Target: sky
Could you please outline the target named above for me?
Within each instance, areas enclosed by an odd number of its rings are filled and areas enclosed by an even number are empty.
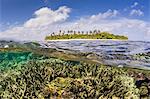
[[[97,29],[104,31],[110,32],[114,34],[124,35],[129,37],[129,40],[148,41],[150,41],[150,0],[0,0],[0,39],[5,39],[28,40],[44,40],[44,36],[51,34],[52,32],[56,32],[60,30],[80,30],[87,31]]]

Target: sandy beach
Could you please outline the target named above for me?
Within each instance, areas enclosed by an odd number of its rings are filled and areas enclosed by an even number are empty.
[[[97,40],[106,41],[127,41],[129,40],[125,40],[113,39],[59,39],[55,40],[44,40],[47,41],[99,41]]]

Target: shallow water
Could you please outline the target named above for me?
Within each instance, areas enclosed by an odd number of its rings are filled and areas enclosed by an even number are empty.
[[[105,40],[80,40],[75,40],[71,41],[49,41],[43,44],[43,47],[55,48],[60,49],[58,48],[65,49],[73,50],[85,53],[86,52],[92,52],[97,54],[101,56],[105,62],[105,63],[109,65],[126,66],[131,66],[137,68],[139,68],[150,69],[150,42],[138,41],[123,41]],[[45,46],[46,45],[48,46]]]
[[[77,54],[81,52],[84,53],[89,53],[91,52],[97,55],[95,56],[100,58],[101,59],[97,61],[103,61],[101,62],[107,65],[110,65],[122,67],[127,66],[135,68],[149,69],[150,71],[150,42],[138,41],[126,41],[102,40],[72,40],[70,41],[55,41],[39,42],[43,48],[56,48],[57,50],[61,50],[69,52],[74,52]],[[9,45],[10,48],[19,47],[25,48],[29,47],[33,47],[35,52],[38,47],[30,42],[21,42],[5,41],[0,41],[0,48],[2,48],[9,47],[6,45]],[[0,58],[4,57],[1,55],[0,55],[1,56]],[[2,60],[1,58],[0,60]],[[34,48],[35,47],[37,48]]]

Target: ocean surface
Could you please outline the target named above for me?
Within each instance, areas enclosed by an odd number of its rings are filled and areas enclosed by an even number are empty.
[[[37,42],[42,46],[39,47],[45,48],[55,48],[55,49],[63,51],[77,53],[75,54],[82,53],[92,53],[92,58],[90,57],[92,59],[99,59],[101,60],[97,60],[107,65],[122,67],[130,67],[144,69],[150,70],[150,42],[142,41],[129,41],[111,40],[71,40],[67,41],[41,41]],[[16,47],[18,46],[24,48],[26,48],[28,44],[29,45],[34,48],[35,45],[30,42],[23,42],[5,41],[0,41],[0,48]],[[1,55],[0,56],[0,60],[1,62],[4,57]],[[22,60],[22,54],[16,54],[21,56],[20,57],[19,59]],[[4,56],[14,55],[10,53],[9,55],[5,54],[7,55],[4,54]],[[34,49],[36,52],[37,47]],[[17,57],[19,57],[18,55]],[[9,58],[11,57],[7,57]],[[5,63],[7,63],[6,61]],[[26,58],[25,59],[26,61]]]
[[[69,41],[53,41],[41,42],[42,47],[51,48],[62,49],[67,50],[71,50],[84,53],[89,53],[91,52],[96,54],[100,56],[98,57],[101,57],[105,63],[105,64],[112,65],[116,65],[120,67],[126,66],[145,69],[149,69],[150,71],[150,42],[142,41],[128,41],[110,40],[73,40]]]

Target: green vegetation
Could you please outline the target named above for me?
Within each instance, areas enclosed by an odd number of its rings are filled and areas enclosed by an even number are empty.
[[[8,69],[6,69],[0,73],[0,99],[49,99],[53,98],[60,99],[92,99],[90,98],[97,99],[122,98],[125,99],[138,99],[143,97],[147,97],[148,99],[149,90],[147,86],[147,83],[143,83],[143,85],[137,88],[135,84],[136,80],[136,76],[132,74],[144,73],[143,74],[149,77],[150,76],[150,72],[141,70],[124,68],[112,67],[100,65],[83,63],[80,62],[66,61],[55,58],[45,57],[40,55],[36,55],[32,53],[28,52],[16,53],[10,52],[12,53],[5,52],[1,54],[6,57],[6,59],[2,59],[6,61],[8,59],[11,63],[12,59],[14,63],[17,60],[25,60],[24,64],[16,65],[15,66],[11,65],[10,65]]]
[[[129,39],[125,36],[123,36],[111,34],[107,32],[93,31],[92,33],[92,31],[85,34],[84,32],[79,32],[81,31],[78,32],[74,31],[74,32],[72,30],[72,32],[70,32],[67,34],[62,33],[62,35],[60,31],[59,35],[55,35],[54,33],[49,36],[46,36],[45,40],[51,40],[66,39],[115,39],[125,40]],[[73,34],[71,33],[73,32],[73,33]]]

